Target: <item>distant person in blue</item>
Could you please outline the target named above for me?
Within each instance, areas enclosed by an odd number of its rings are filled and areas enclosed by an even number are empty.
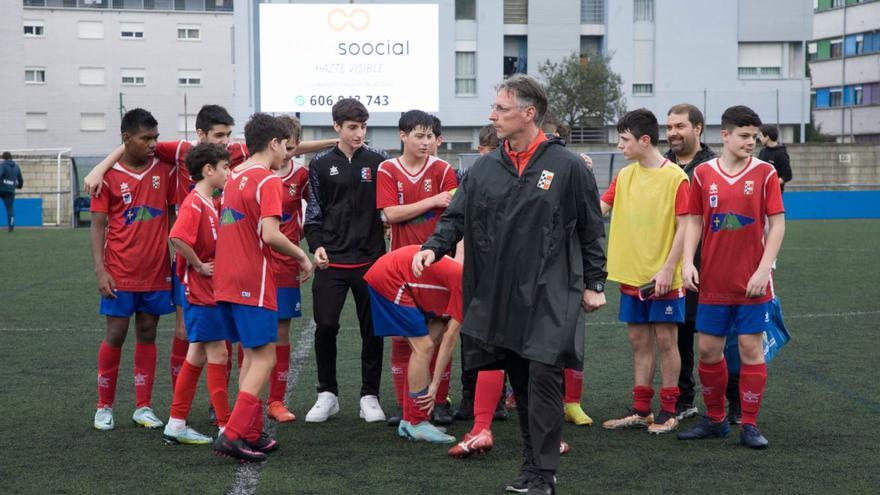
[[[14,204],[15,190],[23,188],[23,179],[20,168],[12,159],[12,154],[7,151],[2,154],[3,161],[0,164],[0,198],[5,206],[7,217],[8,232],[13,232],[14,228]]]

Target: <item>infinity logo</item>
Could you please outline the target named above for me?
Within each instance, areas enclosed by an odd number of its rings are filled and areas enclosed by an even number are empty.
[[[369,14],[364,9],[358,8],[347,12],[341,8],[337,8],[330,11],[327,17],[327,23],[330,28],[335,31],[341,31],[350,28],[358,31],[362,31],[369,27],[370,21]]]

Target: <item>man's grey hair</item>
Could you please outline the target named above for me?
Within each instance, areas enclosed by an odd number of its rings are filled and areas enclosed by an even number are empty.
[[[535,120],[536,126],[541,124],[547,111],[548,103],[548,98],[545,90],[542,84],[534,78],[525,74],[516,74],[501,82],[496,87],[496,92],[505,91],[512,92],[520,108],[525,108],[529,106],[534,106],[536,110]]]

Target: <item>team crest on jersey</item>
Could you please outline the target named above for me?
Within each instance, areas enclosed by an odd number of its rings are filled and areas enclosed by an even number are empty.
[[[709,196],[709,204],[710,208],[716,208],[718,205],[718,198],[717,194],[713,194]]]
[[[744,190],[744,194],[747,195],[752,195],[754,192],[754,181],[745,181]]]
[[[544,190],[549,190],[550,188],[555,174],[546,170],[543,170],[537,184],[537,187]]]
[[[432,190],[432,184],[431,179],[425,179],[424,182],[424,186],[425,192],[431,192]]]
[[[331,166],[329,174],[330,176],[334,176],[339,174],[338,169],[336,166]]]
[[[124,192],[122,195],[122,199],[124,204],[129,205],[127,204],[131,204],[132,200],[132,196],[130,192]]]
[[[718,192],[718,187],[716,183],[712,183],[709,187],[709,193],[712,194],[717,194]]]
[[[161,177],[153,175],[155,176],[152,176],[152,185],[153,189],[159,189],[160,187],[160,178]]]
[[[361,170],[361,181],[364,182],[372,182],[372,172],[370,168],[368,167],[363,167]]]
[[[296,184],[291,184],[289,190],[289,196],[291,197],[295,197],[296,195]]]
[[[247,176],[246,176],[242,178],[242,179],[239,186],[239,190],[243,190],[247,184],[248,178]]]

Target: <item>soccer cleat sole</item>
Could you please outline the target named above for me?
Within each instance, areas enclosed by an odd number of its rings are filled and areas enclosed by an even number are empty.
[[[158,429],[164,426],[164,424],[151,424],[141,423],[137,421],[133,420],[132,421],[134,424],[144,428],[147,429],[153,430]]]
[[[208,441],[198,442],[193,442],[181,441],[175,437],[170,436],[163,433],[162,438],[164,444],[169,445],[208,445],[213,443],[213,439]]]

